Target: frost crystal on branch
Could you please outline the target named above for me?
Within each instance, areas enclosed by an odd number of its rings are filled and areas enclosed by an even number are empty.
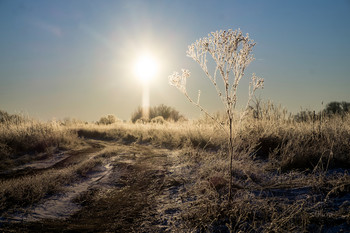
[[[239,29],[234,31],[230,29],[229,31],[222,30],[210,33],[207,37],[201,38],[189,46],[188,45],[187,56],[190,57],[198,63],[206,75],[210,80],[214,86],[225,107],[231,114],[236,107],[237,99],[237,91],[239,83],[242,78],[247,67],[254,58],[253,54],[251,52],[256,43],[250,39],[248,34],[244,35]],[[186,78],[189,77],[189,71],[184,69],[181,77],[176,71],[173,75],[169,76],[170,83],[178,88],[181,92],[186,93]],[[256,77],[254,73],[249,88],[249,95],[248,104],[256,90],[263,87],[263,79]],[[208,62],[208,57],[212,58],[216,64],[214,73],[210,74],[207,64]],[[218,74],[221,78],[223,85],[218,85]]]
[[[190,78],[190,74],[189,70],[183,69],[182,70],[182,75],[178,75],[180,74],[178,72],[174,72],[173,74],[168,77],[170,85],[174,86],[180,90],[181,92],[185,94],[186,92],[186,80],[189,76]]]
[[[254,72],[253,75],[251,79],[250,86],[251,87],[253,87],[253,92],[257,89],[261,88],[261,90],[264,86],[264,79],[261,78],[256,76]]]
[[[199,89],[198,91],[197,104],[199,105],[200,100],[200,96],[201,92]]]

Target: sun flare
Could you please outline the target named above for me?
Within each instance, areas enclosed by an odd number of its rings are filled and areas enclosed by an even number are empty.
[[[158,70],[158,64],[157,62],[152,55],[148,54],[145,53],[140,56],[139,57],[136,62],[134,68],[134,72],[137,77],[144,83],[148,83],[156,74]]]

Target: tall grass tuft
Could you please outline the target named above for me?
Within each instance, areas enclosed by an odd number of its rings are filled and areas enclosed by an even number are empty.
[[[8,166],[7,162],[10,162],[26,154],[33,154],[43,152],[47,152],[53,148],[68,148],[75,145],[78,140],[76,133],[55,121],[45,123],[17,115],[7,115],[11,117],[2,117],[0,124],[0,159],[1,163],[0,168]]]

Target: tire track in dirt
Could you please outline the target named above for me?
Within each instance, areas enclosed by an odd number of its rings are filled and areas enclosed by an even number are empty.
[[[0,225],[1,227],[1,222],[36,221],[46,218],[50,218],[54,219],[59,218],[66,218],[81,208],[81,207],[71,201],[74,197],[87,190],[90,186],[99,181],[111,171],[111,158],[109,158],[104,160],[103,164],[93,167],[92,170],[83,175],[80,179],[63,187],[64,192],[60,192],[49,196],[47,196],[38,203],[18,210],[14,209],[10,209],[5,215],[6,217],[0,218]],[[31,169],[15,169],[14,174],[12,178],[19,178],[27,176],[33,176],[49,172],[53,169],[58,170],[69,168],[79,164],[80,163],[86,163],[98,156],[104,155],[107,146],[103,143],[89,140],[87,143],[90,147],[75,151],[67,152],[67,156],[63,159],[58,160],[53,157],[46,159],[46,161],[36,161],[29,164]],[[108,149],[113,148],[109,144]],[[45,167],[41,166],[45,163]]]
[[[64,219],[70,217],[74,213],[81,209],[81,206],[73,201],[75,197],[86,191],[93,186],[97,187],[106,188],[102,185],[98,184],[101,179],[110,173],[111,169],[110,163],[103,166],[101,164],[98,168],[94,168],[94,171],[87,174],[85,179],[79,182],[70,185],[66,187],[64,192],[49,197],[44,200],[40,203],[18,212],[12,217],[6,220],[12,221],[16,221],[20,222],[24,221],[28,222],[37,221],[44,219]]]
[[[173,219],[179,210],[168,206],[173,206],[176,194],[173,190],[182,185],[180,182],[173,182],[175,178],[169,178],[170,171],[173,164],[172,157],[175,153],[168,150],[155,148],[149,146],[133,145],[128,148],[130,154],[124,154],[124,156],[114,163],[114,168],[120,172],[114,181],[115,187],[104,192],[100,193],[100,198],[96,199],[69,219],[70,223],[65,226],[74,231],[123,232],[169,232],[174,230]]]
[[[16,178],[33,175],[44,173],[46,171],[55,168],[57,169],[66,167],[76,163],[82,162],[86,157],[94,153],[97,153],[105,148],[106,145],[99,143],[95,141],[90,140],[86,142],[89,147],[78,150],[74,150],[65,152],[61,152],[57,154],[53,154],[47,158],[43,160],[34,161],[34,162],[17,167],[11,170],[4,173],[0,174],[0,180],[5,180],[11,178]]]
[[[54,164],[49,168],[62,168],[99,155],[105,161],[91,172],[87,173],[85,179],[77,183],[72,184],[67,187],[65,192],[50,197],[33,207],[14,216],[8,226],[18,230],[31,231],[38,231],[49,228],[53,232],[60,232],[64,229],[77,231],[168,231],[172,228],[170,219],[176,214],[178,210],[165,207],[165,204],[173,203],[173,199],[176,195],[175,189],[181,185],[179,182],[174,182],[174,177],[166,177],[173,173],[173,157],[175,153],[169,150],[156,148],[152,146],[135,144],[125,145],[109,141],[89,140],[91,148],[72,155]],[[104,152],[114,152],[104,159]],[[12,223],[19,220],[23,222],[16,224]]]

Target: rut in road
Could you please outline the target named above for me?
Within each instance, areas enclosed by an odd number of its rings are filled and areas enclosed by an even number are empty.
[[[179,211],[175,206],[179,199],[177,193],[182,186],[181,179],[176,174],[176,160],[178,152],[165,149],[160,149],[150,145],[141,145],[137,144],[125,145],[109,141],[88,140],[92,148],[99,148],[91,153],[82,152],[69,156],[65,155],[63,159],[55,159],[44,161],[39,161],[37,166],[34,162],[30,166],[32,170],[55,169],[77,163],[79,158],[81,162],[99,158],[102,162],[85,174],[83,178],[64,187],[64,191],[45,198],[36,204],[8,214],[2,221],[12,223],[21,222],[24,228],[28,223],[34,229],[40,225],[41,229],[46,224],[52,226],[63,227],[73,223],[79,229],[83,228],[89,231],[89,227],[96,230],[96,226],[102,230],[125,230],[146,229],[160,231],[174,228],[174,220]],[[43,164],[50,164],[50,166],[43,166]]]

